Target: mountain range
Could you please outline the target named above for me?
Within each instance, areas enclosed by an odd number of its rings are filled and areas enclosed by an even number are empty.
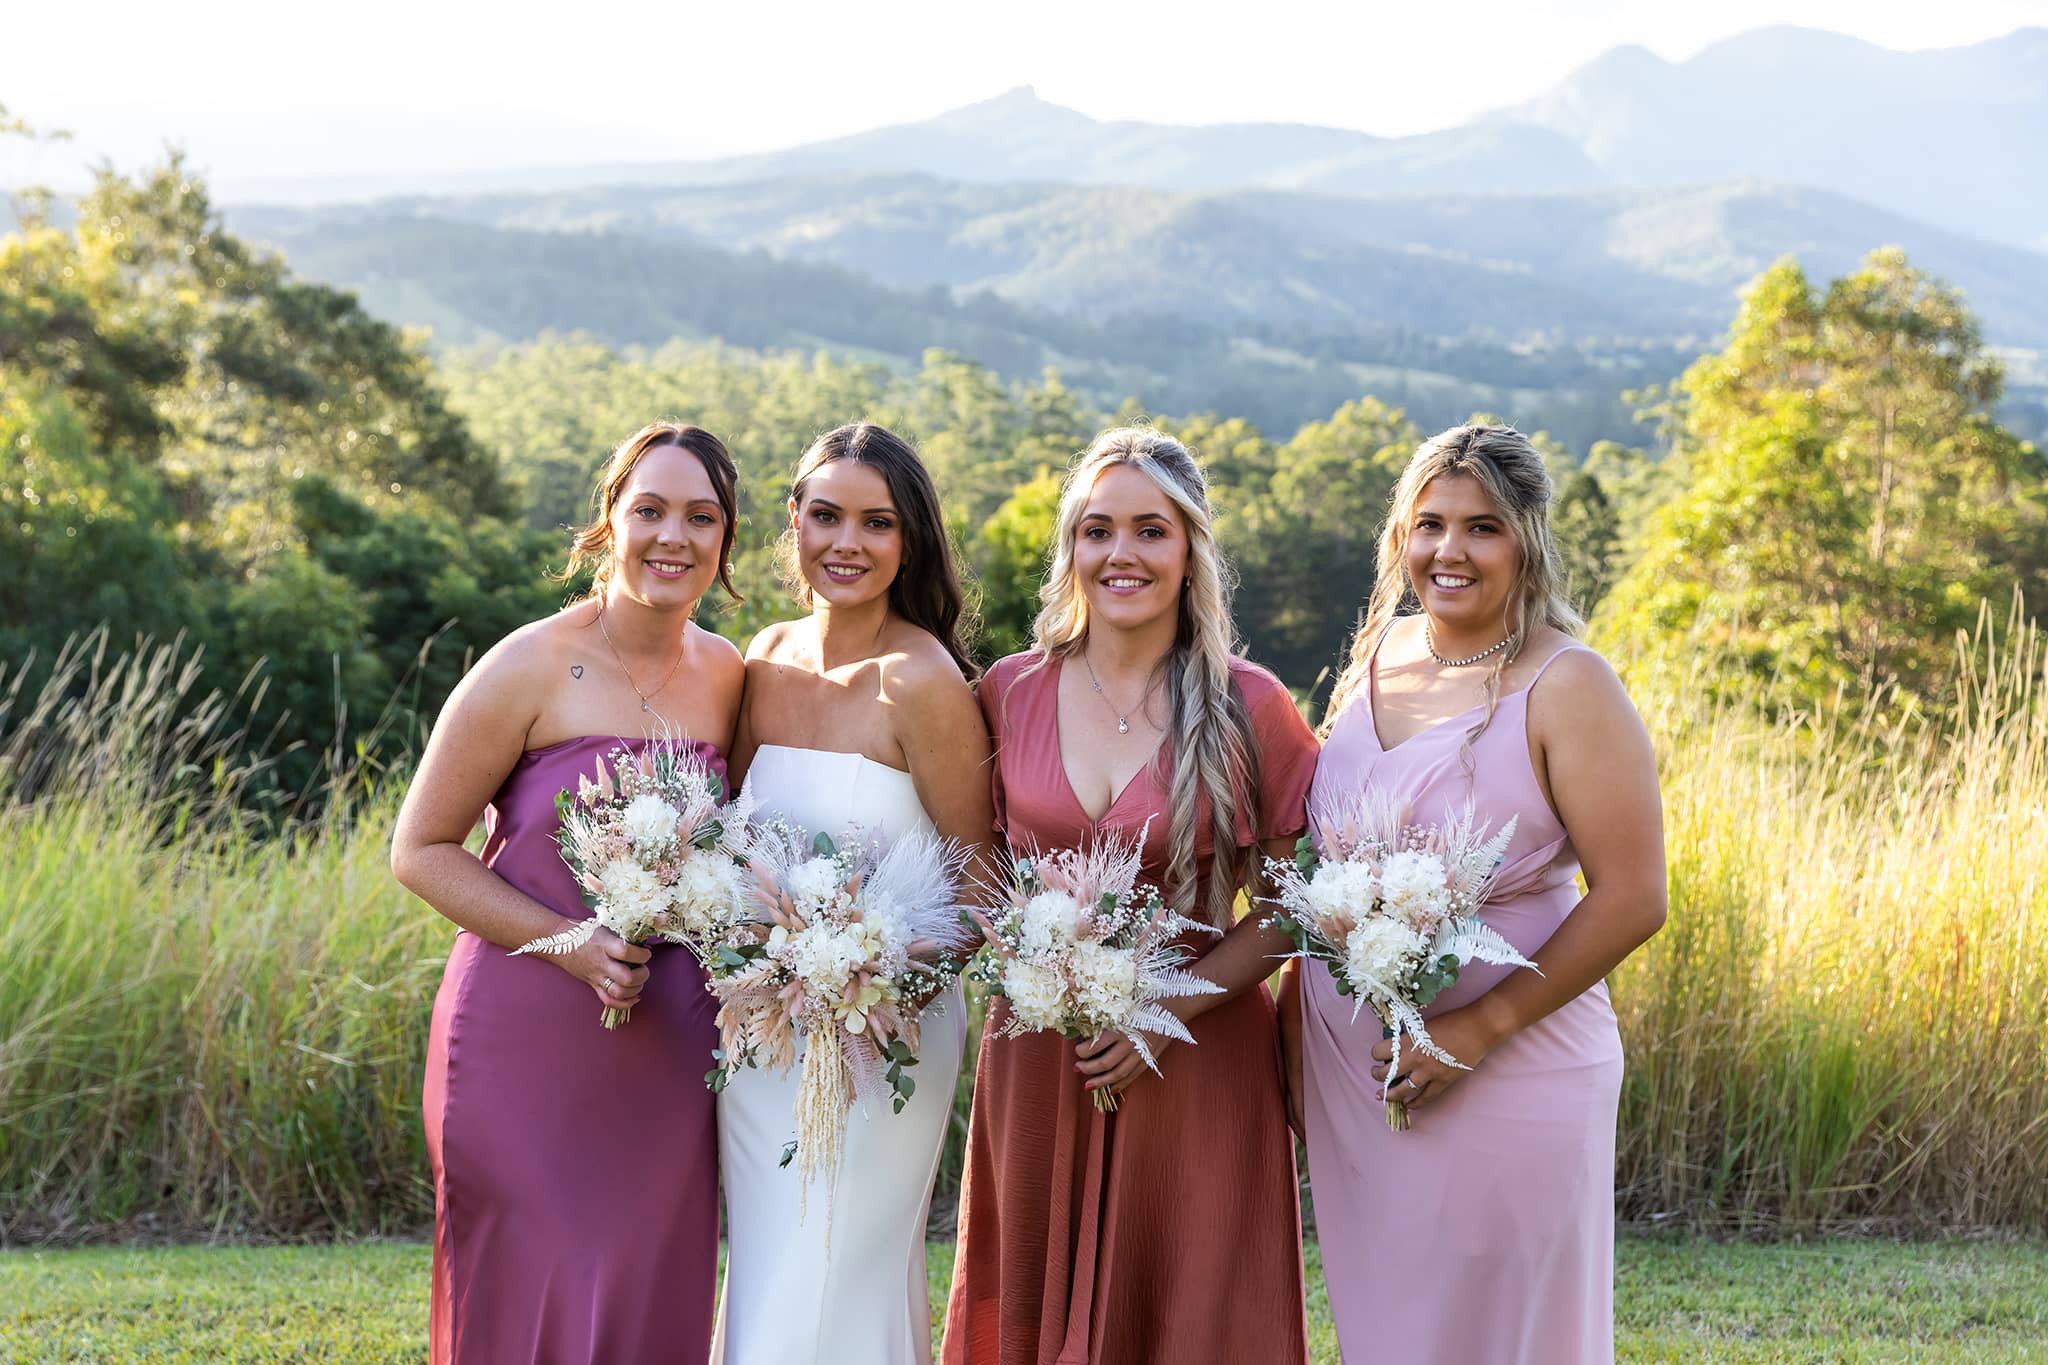
[[[799,177],[917,173],[966,182],[1061,182],[1191,191],[1266,189],[1341,195],[1556,193],[1742,179],[1820,188],[1956,231],[2040,249],[2048,243],[2048,28],[2035,27],[1966,47],[1905,52],[1810,28],[1774,27],[1734,36],[1676,63],[1638,47],[1614,48],[1536,99],[1441,131],[1395,138],[1293,123],[1184,127],[1096,120],[1020,89],[928,119],[771,153],[709,161],[596,165],[435,177],[225,181],[217,188],[229,201],[328,202],[403,194],[535,193],[621,184],[664,185],[735,183]]]
[[[360,291],[375,312],[431,327],[444,345],[576,328],[619,344],[716,337],[747,346],[816,346],[908,366],[930,345],[952,349],[1016,378],[1053,365],[1109,401],[1134,393],[1170,412],[1213,407],[1284,429],[1362,391],[1453,418],[1481,407],[1545,421],[1576,438],[1635,435],[1623,390],[1667,379],[1727,329],[1742,284],[1786,254],[1824,283],[1886,244],[1961,288],[1992,343],[2012,349],[2022,374],[2048,338],[2048,28],[1966,47],[1908,54],[1813,30],[1774,28],[1741,35],[1676,64],[1634,47],[1610,51],[1537,100],[1436,133],[1397,138],[1286,123],[1184,127],[1099,121],[1021,89],[923,121],[763,155],[709,162],[598,166],[381,184],[379,198],[346,203],[364,185],[274,185],[277,203],[250,203],[251,185],[220,185],[231,228],[281,248],[301,272]]]

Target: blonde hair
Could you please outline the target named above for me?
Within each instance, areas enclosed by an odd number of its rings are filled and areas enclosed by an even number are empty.
[[[1497,655],[1485,681],[1486,703],[1480,722],[1466,736],[1467,745],[1485,730],[1497,707],[1502,676],[1539,624],[1575,635],[1585,626],[1565,593],[1565,575],[1548,520],[1553,487],[1543,460],[1527,437],[1510,427],[1473,425],[1450,428],[1420,446],[1397,483],[1378,542],[1376,579],[1324,717],[1325,735],[1353,693],[1365,684],[1374,652],[1388,628],[1412,603],[1419,607],[1405,558],[1419,497],[1434,480],[1447,477],[1470,477],[1477,481],[1513,533],[1519,554],[1515,579],[1508,596],[1502,624],[1513,642]]]
[[[1188,534],[1189,554],[1174,643],[1161,663],[1169,706],[1169,725],[1160,751],[1175,758],[1169,798],[1167,898],[1181,913],[1195,914],[1197,805],[1207,798],[1213,858],[1206,917],[1219,927],[1228,927],[1238,873],[1237,828],[1241,822],[1256,830],[1259,824],[1257,755],[1246,702],[1230,676],[1235,643],[1229,601],[1235,578],[1216,542],[1205,477],[1186,446],[1152,427],[1119,427],[1101,433],[1071,469],[1063,486],[1054,535],[1054,560],[1040,592],[1042,608],[1033,626],[1033,643],[1042,655],[1029,671],[1080,652],[1086,643],[1090,611],[1075,574],[1074,545],[1077,528],[1097,479],[1111,466],[1131,466],[1147,475],[1179,509]]]

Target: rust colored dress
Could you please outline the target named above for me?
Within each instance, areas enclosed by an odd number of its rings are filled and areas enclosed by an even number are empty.
[[[1204,1013],[1190,1026],[1197,1045],[1175,1044],[1160,1059],[1163,1076],[1141,1073],[1112,1115],[1099,1114],[1083,1088],[1071,1041],[1049,1031],[1000,1040],[994,1034],[1007,1006],[995,999],[978,1060],[955,1268],[943,1347],[944,1365],[1199,1365],[1306,1361],[1305,1320],[1296,1173],[1284,1107],[1275,1008],[1262,985]],[[1013,843],[1046,849],[1082,846],[1104,829],[1136,833],[1151,816],[1142,876],[1163,882],[1171,759],[1139,771],[1097,822],[1090,822],[1067,778],[1060,753],[1057,706],[1058,662],[1019,679],[1036,655],[1015,655],[996,663],[979,686],[979,698],[997,744],[993,784],[998,831]],[[1233,661],[1232,678],[1248,704],[1260,766],[1261,828],[1239,830],[1239,843],[1302,832],[1317,744],[1278,679],[1249,663]],[[1198,845],[1197,907],[1204,902],[1211,859],[1206,837]],[[1199,951],[1220,941],[1204,934],[1192,945]]]

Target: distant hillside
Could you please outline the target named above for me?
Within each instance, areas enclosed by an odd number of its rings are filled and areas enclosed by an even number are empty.
[[[753,348],[822,348],[884,364],[912,367],[928,346],[954,350],[1014,378],[1035,378],[1048,365],[1106,404],[1134,394],[1157,412],[1237,412],[1282,435],[1366,392],[1410,408],[1420,422],[1446,424],[1479,409],[1513,414],[1576,445],[1636,434],[1620,389],[1669,377],[1686,358],[1673,346],[1507,348],[1477,340],[1455,341],[1383,324],[1344,330],[1213,324],[1196,318],[1103,309],[1062,316],[978,292],[890,287],[832,264],[779,259],[763,251],[728,251],[681,239],[653,240],[612,231],[548,232],[360,210],[315,213],[242,210],[229,215],[234,230],[279,248],[301,274],[359,292],[369,310],[389,319],[431,327],[443,346],[579,330],[615,344],[656,344],[674,337],[718,340]]]
[[[1406,195],[1366,198],[1260,191],[1201,194],[1072,185],[978,185],[913,175],[780,180],[723,186],[602,188],[537,195],[399,200],[373,209],[231,210],[239,229],[292,246],[293,236],[353,223],[437,219],[528,231],[625,234],[665,243],[746,251],[841,267],[898,288],[994,294],[1025,309],[1100,323],[1127,314],[1181,319],[1220,329],[1362,335],[1389,329],[1521,345],[1546,339],[1662,344],[1709,341],[1726,327],[1741,285],[1781,255],[1795,254],[1816,277],[1842,274],[1878,245],[1896,245],[1964,290],[1995,343],[2048,347],[2048,256],[1960,236],[1830,193],[1749,183],[1552,195]]]

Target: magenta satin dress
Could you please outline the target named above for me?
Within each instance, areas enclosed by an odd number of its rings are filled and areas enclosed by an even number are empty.
[[[1348,1365],[1399,1362],[1403,1365],[1567,1365],[1612,1359],[1614,1131],[1624,1062],[1616,1021],[1602,983],[1505,1041],[1444,1096],[1416,1112],[1409,1132],[1389,1131],[1369,1052],[1382,1035],[1378,1018],[1337,993],[1326,967],[1304,963],[1303,994],[1307,1145],[1318,1236],[1343,1359]],[[1481,713],[1468,711],[1384,751],[1375,733],[1370,673],[1329,732],[1311,794],[1310,810],[1367,786],[1412,803],[1415,822],[1440,822],[1472,801],[1479,819],[1495,830],[1512,815],[1519,823],[1483,917],[1528,956],[1543,945],[1577,903],[1577,863],[1564,829],[1541,794],[1528,752],[1525,689],[1502,697],[1488,728],[1472,744],[1472,778],[1460,763],[1460,744]],[[1424,1016],[1470,1004],[1511,970],[1473,962]]]
[[[646,988],[629,1021],[613,1032],[600,1027],[601,1004],[589,988],[547,961],[517,956],[466,931],[456,937],[433,1009],[422,1107],[436,1193],[430,1359],[462,1365],[659,1365],[706,1360],[713,1321],[718,1221],[715,1100],[703,1081],[718,1036],[702,970],[684,949],[656,945]],[[613,737],[569,739],[523,754],[487,810],[483,861],[509,883],[570,919],[588,916],[556,842],[555,796],[621,744]],[[723,757],[703,746],[721,774]]]

